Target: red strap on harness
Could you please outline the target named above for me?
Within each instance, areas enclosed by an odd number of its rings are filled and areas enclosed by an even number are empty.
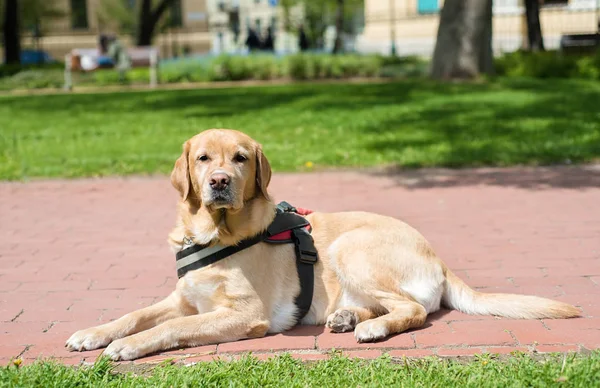
[[[282,232],[272,236],[267,239],[267,241],[271,241],[276,242],[291,240],[292,238],[292,234],[291,230],[287,230],[287,231]],[[306,216],[314,212],[312,210],[296,207],[296,211],[295,213],[300,215],[302,216]],[[304,228],[310,231],[310,225],[308,225]]]

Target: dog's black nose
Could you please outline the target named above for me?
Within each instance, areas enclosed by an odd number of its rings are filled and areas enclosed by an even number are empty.
[[[213,190],[218,190],[220,191],[226,189],[228,186],[230,181],[230,177],[223,173],[216,173],[210,176],[210,185]]]

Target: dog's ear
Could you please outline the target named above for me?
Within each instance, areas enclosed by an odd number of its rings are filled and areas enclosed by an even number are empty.
[[[171,183],[180,193],[183,201],[185,201],[188,197],[191,185],[191,182],[189,170],[189,162],[190,142],[186,141],[183,146],[183,151],[180,157],[176,161],[173,169],[171,175]]]
[[[257,188],[266,199],[270,199],[268,193],[267,189],[271,178],[271,168],[269,163],[262,151],[262,147],[258,146],[256,152],[256,180]]]

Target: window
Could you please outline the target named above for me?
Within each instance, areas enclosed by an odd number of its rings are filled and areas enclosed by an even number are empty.
[[[183,25],[181,0],[176,0],[174,1],[173,1],[170,7],[170,18],[169,23],[170,27],[182,27]]]
[[[70,0],[71,12],[71,27],[74,29],[87,29],[88,27],[87,2],[87,0]]]
[[[437,13],[439,10],[439,4],[438,0],[418,0],[417,9],[418,13],[420,14],[424,14]]]
[[[259,33],[261,32],[261,20],[257,18],[256,20],[255,18],[255,24],[256,32]]]

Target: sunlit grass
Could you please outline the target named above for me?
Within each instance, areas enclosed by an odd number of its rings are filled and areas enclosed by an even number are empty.
[[[487,84],[440,84],[420,79],[383,84],[313,84],[266,87],[78,95],[0,97],[0,179],[21,179],[29,177],[68,177],[161,173],[169,173],[185,139],[204,129],[218,127],[235,128],[246,132],[263,143],[267,155],[276,171],[305,170],[308,161],[316,168],[331,167],[356,167],[392,164],[407,167],[442,166],[453,167],[495,165],[574,163],[594,161],[600,157],[600,83],[591,81],[501,79]]]

